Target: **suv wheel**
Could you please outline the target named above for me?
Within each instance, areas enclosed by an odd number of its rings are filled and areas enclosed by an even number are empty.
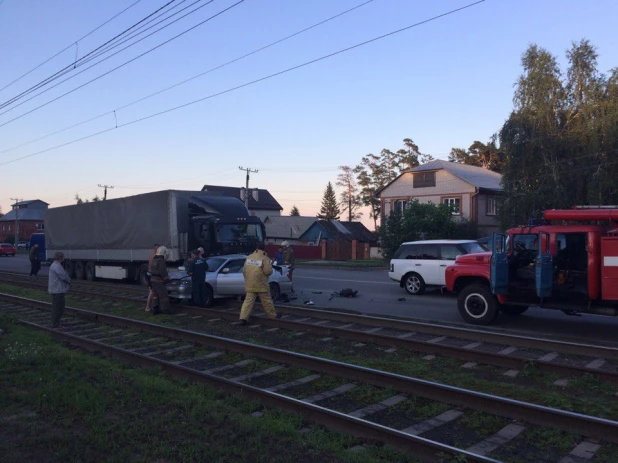
[[[420,275],[415,273],[412,273],[405,276],[403,281],[403,285],[408,293],[412,295],[420,295],[424,293],[426,288],[426,285],[423,279]]]
[[[499,302],[487,286],[475,284],[466,286],[458,295],[458,309],[463,319],[470,323],[480,325],[487,325],[492,323],[498,315],[499,309]]]

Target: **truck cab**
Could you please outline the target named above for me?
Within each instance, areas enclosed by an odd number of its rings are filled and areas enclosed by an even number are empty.
[[[567,314],[584,313],[618,316],[618,235],[613,213],[618,217],[618,208],[577,208],[572,210],[552,210],[545,213],[546,220],[561,221],[560,225],[547,224],[519,227],[508,230],[505,234],[495,234],[490,252],[459,257],[454,264],[446,269],[446,283],[447,289],[458,293],[458,309],[463,319],[474,324],[491,324],[500,311],[513,316],[521,314],[530,306],[561,310]],[[613,226],[599,225],[597,221],[610,221]],[[594,224],[573,224],[574,221],[597,222]]]

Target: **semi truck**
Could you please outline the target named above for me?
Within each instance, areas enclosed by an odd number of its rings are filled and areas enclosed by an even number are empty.
[[[500,312],[513,316],[520,315],[532,306],[563,311],[567,315],[591,314],[618,316],[618,206],[577,206],[572,209],[560,210],[546,210],[544,214],[545,223],[522,226],[508,230],[505,234],[494,233],[491,252],[458,256],[453,265],[446,268],[445,275],[447,290],[458,293],[458,310],[463,319],[472,324],[485,325],[492,323]]]
[[[45,239],[46,259],[51,260],[56,252],[62,252],[65,257],[65,269],[73,278],[92,280],[96,278],[119,279],[132,279],[147,285],[148,260],[155,243],[168,247],[168,264],[181,265],[191,249],[203,247],[206,256],[225,254],[247,254],[255,250],[257,243],[264,240],[265,228],[260,219],[250,215],[244,203],[238,199],[200,191],[166,190],[121,198],[79,204],[48,209],[45,216]]]

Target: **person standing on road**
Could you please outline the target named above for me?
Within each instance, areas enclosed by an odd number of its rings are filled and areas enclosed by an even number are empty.
[[[289,266],[288,278],[292,284],[291,292],[295,292],[293,285],[293,272],[295,268],[295,258],[293,250],[289,245],[287,241],[280,243],[284,250],[283,253],[283,265]]]
[[[194,304],[200,307],[206,307],[206,287],[205,280],[207,268],[207,264],[205,260],[201,258],[199,250],[195,250],[191,252],[191,262],[188,268],[188,273],[191,277],[192,283],[192,295]]]
[[[170,303],[166,285],[170,280],[165,261],[167,257],[168,249],[164,246],[159,246],[149,268],[151,275],[151,284],[153,293],[153,299],[151,303],[151,313],[155,315],[161,312],[167,314],[171,314],[170,307]]]
[[[152,289],[151,278],[150,267],[155,256],[157,250],[160,245],[155,243],[154,248],[149,257],[148,264],[148,270],[147,275],[148,281],[149,293],[146,306],[145,311],[151,311],[151,304],[154,294]]]
[[[245,279],[246,291],[246,296],[241,309],[240,318],[240,323],[242,326],[247,325],[247,321],[252,311],[256,299],[258,296],[266,314],[270,318],[280,318],[281,314],[277,314],[275,311],[268,281],[268,277],[272,274],[272,266],[269,258],[265,251],[265,245],[261,241],[254,252],[247,257],[243,270],[243,275]]]
[[[69,291],[69,287],[71,283],[71,279],[63,267],[64,255],[61,251],[54,254],[54,262],[50,265],[48,280],[48,291],[52,297],[52,328],[63,328],[60,324],[60,320],[63,314],[65,306],[65,294]]]
[[[38,252],[38,244],[34,244],[29,253],[29,258],[31,265],[30,278],[38,278],[38,272],[41,266],[39,257]]]

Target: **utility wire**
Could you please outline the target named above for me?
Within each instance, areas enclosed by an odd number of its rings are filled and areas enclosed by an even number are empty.
[[[252,51],[234,59],[170,86],[124,105],[114,110],[103,113],[99,115],[48,134],[35,139],[7,149],[0,151],[0,154],[5,153],[60,133],[65,131],[114,113],[114,111],[119,111],[172,89],[227,66],[292,38],[335,19],[370,3],[375,0],[369,0],[362,3],[310,26]]]
[[[177,35],[154,47],[116,67],[65,93],[14,118],[0,125],[2,127],[31,113],[39,109],[90,84],[140,58],[176,39],[211,20],[217,17],[240,4],[246,0],[239,0],[238,2],[193,26]],[[215,0],[210,0],[210,1],[198,8],[200,8],[214,1]],[[10,109],[1,113],[0,115],[4,114],[10,110]]]
[[[269,75],[228,89],[211,95],[146,116],[121,124],[116,127],[112,127],[62,144],[24,156],[0,163],[0,166],[5,165],[25,159],[88,139],[116,129],[124,127],[180,109],[243,88],[304,67],[374,42],[410,29],[436,20],[479,4],[486,0],[479,0],[464,6],[413,24],[360,43],[303,63]]]
[[[63,75],[82,65],[80,63],[91,55],[124,35],[129,31],[155,14],[177,0],[170,0],[170,1],[147,16],[106,42],[70,64],[43,80],[28,89],[6,101],[0,105],[0,108],[8,105],[16,101],[26,95],[32,92],[57,79]]]
[[[142,0],[137,0],[126,8],[108,20],[85,35],[79,39],[58,52],[54,55],[38,65],[8,84],[1,88],[0,87],[0,92],[7,88],[31,73],[62,53],[72,47],[77,43],[89,36],[113,20],[137,4]]]

